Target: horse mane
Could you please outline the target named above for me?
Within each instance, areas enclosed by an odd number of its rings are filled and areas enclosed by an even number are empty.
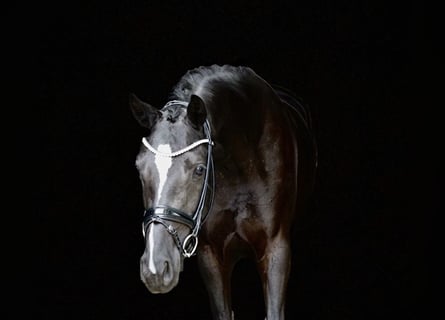
[[[255,72],[251,68],[243,66],[219,65],[214,64],[210,66],[201,66],[187,71],[174,87],[170,95],[169,99],[172,99],[185,101],[189,101],[192,94],[199,95],[202,99],[211,98],[212,94],[212,88],[211,83],[217,81],[226,85],[237,91],[239,90],[236,84],[249,77],[255,76]]]
[[[196,68],[188,70],[181,78],[173,88],[169,97],[170,100],[176,100],[189,101],[192,94],[196,94],[206,101],[211,100],[218,89],[229,89],[224,92],[233,92],[239,97],[245,97],[245,93],[243,85],[254,79],[257,80],[260,78],[251,68],[244,66],[220,65],[215,64],[208,66],[200,66]],[[288,104],[293,110],[297,112],[307,125],[310,130],[312,127],[312,121],[310,112],[306,104],[303,103],[302,99],[296,96],[295,93],[283,87],[273,84],[271,88],[283,103]]]

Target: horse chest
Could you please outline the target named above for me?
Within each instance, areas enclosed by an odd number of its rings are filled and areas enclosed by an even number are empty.
[[[262,245],[263,240],[268,232],[264,222],[268,219],[264,212],[260,210],[255,202],[255,196],[250,192],[240,193],[230,201],[228,201],[224,207],[213,211],[204,225],[202,235],[204,242],[211,244],[215,247],[221,248],[221,253],[245,253],[255,246]]]

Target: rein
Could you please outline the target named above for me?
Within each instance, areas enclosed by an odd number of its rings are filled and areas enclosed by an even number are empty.
[[[153,153],[160,156],[172,158],[177,157],[193,149],[202,144],[207,144],[207,154],[206,169],[203,186],[198,204],[193,215],[184,212],[178,209],[164,205],[159,205],[146,209],[143,214],[142,231],[145,239],[147,229],[151,223],[158,223],[164,226],[168,232],[172,235],[176,245],[184,257],[188,258],[196,253],[198,242],[198,233],[204,221],[211,209],[213,203],[215,182],[214,173],[214,169],[212,153],[212,148],[214,144],[211,138],[211,132],[208,120],[204,122],[204,132],[207,138],[199,140],[180,150],[170,153],[160,152],[151,146],[144,136],[142,142],[147,149]],[[191,229],[191,233],[185,237],[182,243],[177,231],[168,221],[176,222],[185,225]],[[186,108],[189,103],[182,101],[174,100],[169,102],[163,107],[165,108],[171,105],[176,104]],[[203,219],[203,213],[206,201],[207,194],[210,188],[210,204],[206,214]],[[211,186],[208,184],[211,178]]]

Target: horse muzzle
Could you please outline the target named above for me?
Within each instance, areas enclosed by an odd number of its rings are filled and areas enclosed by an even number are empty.
[[[162,293],[166,293],[172,290],[178,283],[179,279],[179,275],[182,270],[181,266],[183,261],[179,261],[179,263],[175,263],[170,259],[159,259],[156,261],[150,261],[149,255],[145,252],[140,261],[140,276],[142,281],[150,292],[156,294]],[[182,260],[178,255],[177,259]]]

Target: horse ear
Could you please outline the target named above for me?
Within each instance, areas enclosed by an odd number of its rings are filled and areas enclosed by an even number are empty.
[[[154,123],[161,115],[160,111],[155,108],[149,104],[142,101],[134,94],[130,92],[129,98],[129,102],[133,115],[140,125],[150,129]]]
[[[192,94],[187,109],[187,116],[191,123],[196,127],[200,127],[204,122],[206,120],[207,114],[204,101],[198,96]]]

